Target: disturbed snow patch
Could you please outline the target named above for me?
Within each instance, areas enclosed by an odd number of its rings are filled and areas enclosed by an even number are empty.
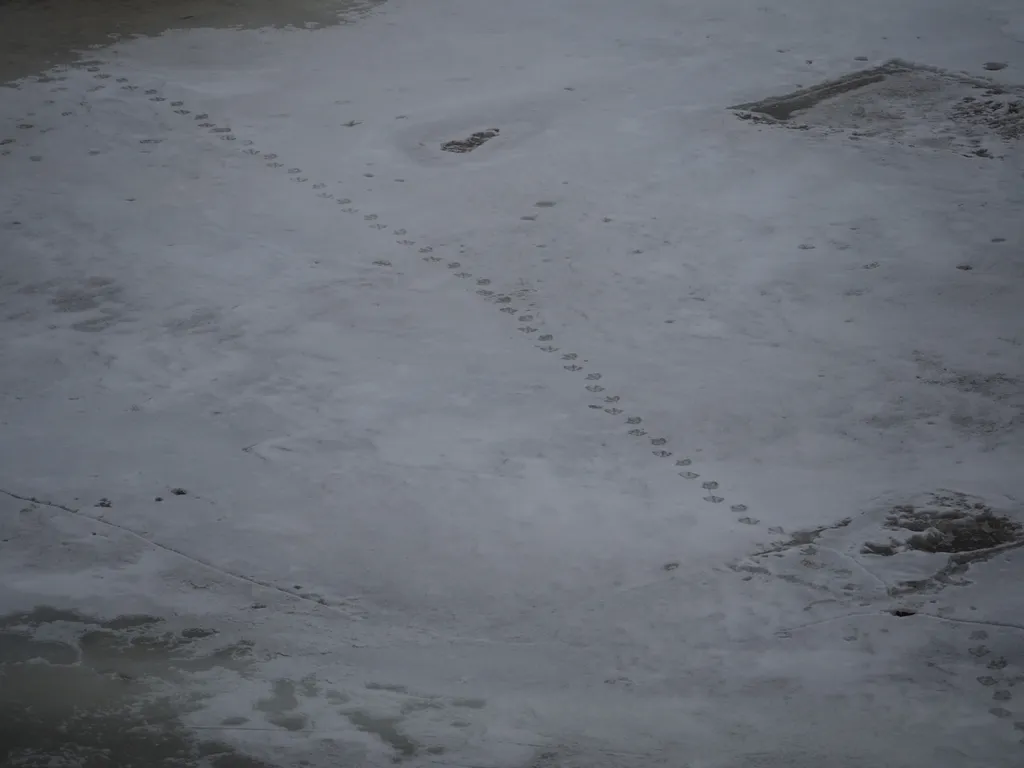
[[[770,532],[783,538],[731,566],[747,580],[757,577],[788,582],[806,590],[809,611],[815,606],[828,606],[837,610],[855,608],[859,610],[877,601],[889,609],[893,597],[933,592],[970,583],[965,576],[972,566],[1008,550],[1024,547],[1024,524],[1017,517],[997,510],[983,500],[958,491],[940,490],[912,498],[909,503],[882,505],[855,519],[845,518],[832,525],[805,531],[788,532],[776,527]]]
[[[1010,144],[1024,136],[1024,89],[1001,86],[990,81],[898,60],[893,60],[878,67],[852,73],[843,77],[786,94],[732,107],[741,119],[827,134],[842,133],[852,140],[877,139],[908,146],[954,151],[968,157],[1002,157]]]
[[[890,556],[910,550],[932,553],[955,553],[976,552],[998,548],[1024,541],[1021,523],[997,514],[981,500],[955,491],[938,491],[927,496],[921,503],[895,506],[886,518],[885,529],[900,532],[885,543],[866,543],[861,550],[863,554]]]
[[[467,153],[481,146],[485,143],[499,134],[499,129],[495,128],[477,132],[465,139],[455,140],[449,141],[443,144],[441,148],[444,151],[456,153]]]

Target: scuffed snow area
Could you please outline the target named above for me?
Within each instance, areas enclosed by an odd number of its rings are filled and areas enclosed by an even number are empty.
[[[754,0],[391,0],[349,24],[315,29],[187,29],[120,42],[0,90],[0,757],[8,765],[367,766],[797,768],[991,768],[1024,765],[1024,159],[1019,120],[1024,68],[1024,8],[1018,2]]]
[[[1003,86],[986,80],[895,60],[878,67],[856,72],[810,88],[802,89],[785,96],[737,106],[742,118],[762,122],[770,117],[799,130],[818,129],[817,133],[846,133],[850,139],[879,138],[913,147],[945,148],[970,157],[1002,157],[1013,150],[1013,142],[1024,137],[1024,88]],[[799,120],[789,123],[798,113]]]

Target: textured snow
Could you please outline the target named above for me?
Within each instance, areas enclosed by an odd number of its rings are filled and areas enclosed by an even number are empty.
[[[1018,542],[965,558],[900,546],[888,557],[864,546],[908,538],[887,516],[900,505],[1024,520],[1024,158],[1019,141],[986,137],[1000,157],[967,157],[925,137],[940,123],[906,112],[916,147],[881,134],[790,130],[729,111],[897,58],[1010,86],[1024,81],[1024,9],[1012,1],[794,2],[622,0],[391,0],[351,24],[313,29],[184,29],[90,50],[81,61],[0,90],[0,297],[0,613],[52,605],[107,619],[134,612],[219,633],[173,650],[180,656],[243,643],[246,660],[163,674],[164,683],[196,704],[179,715],[197,739],[217,739],[274,765],[643,766],[710,768],[1017,766],[1024,760],[1024,595]],[[71,621],[0,632],[79,647]],[[500,133],[466,154],[440,146],[495,128]]]

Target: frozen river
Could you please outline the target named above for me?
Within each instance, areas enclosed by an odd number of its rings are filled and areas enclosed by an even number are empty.
[[[1010,768],[1024,763],[1024,89],[1024,8],[1015,0],[789,0],[393,0],[383,3],[7,1],[0,9],[0,283],[0,765],[87,766],[582,768]]]

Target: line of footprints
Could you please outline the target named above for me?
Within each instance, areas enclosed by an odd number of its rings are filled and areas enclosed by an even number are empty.
[[[652,455],[660,459],[674,459],[675,469],[681,478],[692,481],[701,480],[701,475],[693,470],[691,458],[677,458],[669,448],[667,437],[650,435],[644,427],[642,417],[625,413],[620,395],[608,393],[602,382],[602,374],[586,370],[578,353],[563,350],[557,346],[554,334],[544,332],[534,310],[516,308],[513,296],[496,291],[487,277],[477,277],[474,282],[476,293],[518,322],[518,330],[535,342],[535,347],[545,353],[560,356],[565,371],[583,376],[585,390],[598,400],[588,408],[616,417],[621,417],[628,437],[648,442]],[[167,100],[157,88],[142,88],[131,83],[129,79],[102,72],[98,61],[90,61],[79,64],[99,82],[86,91],[96,92],[108,87],[117,87],[123,90],[138,92],[152,102],[162,104],[182,118],[192,120],[197,126],[224,141],[238,140],[230,127],[219,125],[206,113],[193,113],[182,100]],[[310,183],[302,168],[288,166],[277,154],[256,149],[252,140],[239,140],[242,153],[262,160],[268,168],[283,170],[295,183]],[[424,261],[444,267],[457,279],[471,281],[475,277],[460,261],[448,260],[436,254],[432,246],[420,246],[418,252]],[[343,213],[355,215],[361,212],[349,197],[336,197],[323,182],[314,182],[310,185],[320,199],[335,202]],[[703,501],[713,504],[723,504],[719,483],[713,480],[702,479]],[[745,514],[748,510],[746,505],[737,503],[730,506],[731,511],[740,515],[738,522],[756,526],[760,521]],[[391,230],[399,245],[411,248],[416,245],[404,228]],[[386,230],[390,226],[380,221],[376,213],[363,214],[364,221],[373,229]],[[17,143],[12,138],[0,136],[0,151],[9,155],[11,145]],[[140,144],[158,144],[164,139],[153,137],[139,139]],[[372,264],[385,268],[392,266],[391,261],[379,259]],[[16,126],[21,129],[30,129],[34,127],[26,118]],[[59,82],[64,76],[39,78],[44,81]],[[50,90],[63,92],[68,87],[59,85]],[[61,116],[71,116],[74,112],[63,112]]]
[[[999,719],[1011,721],[1014,730],[1021,735],[1020,742],[1024,746],[1024,717],[1017,716],[1008,708],[1013,698],[1011,688],[1023,679],[1018,675],[1008,675],[1006,672],[1009,662],[1004,656],[992,656],[992,651],[982,642],[967,649],[970,655],[985,665],[985,672],[976,678],[977,683],[986,688],[992,689],[991,704],[988,710],[991,715]],[[969,640],[976,641],[983,641],[989,638],[988,630],[973,630]]]

